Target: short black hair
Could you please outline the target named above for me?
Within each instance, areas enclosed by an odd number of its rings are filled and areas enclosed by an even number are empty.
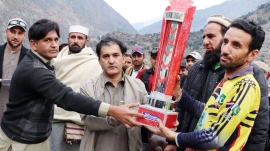
[[[124,54],[125,58],[126,57],[132,58],[132,55],[130,54]]]
[[[96,52],[98,57],[100,57],[100,52],[102,47],[105,46],[110,46],[110,43],[116,44],[120,47],[122,55],[123,54],[125,54],[127,50],[127,47],[120,41],[115,38],[110,37],[106,37],[106,38],[101,40],[96,46]]]
[[[253,21],[252,20],[244,19],[237,19],[232,22],[229,28],[233,27],[236,28],[243,30],[247,33],[251,35],[252,39],[249,46],[249,52],[250,52],[256,49],[260,50],[265,39],[265,33],[261,26]]]
[[[44,38],[48,32],[55,30],[59,38],[60,36],[60,31],[59,26],[56,22],[46,19],[41,19],[39,20],[32,25],[29,29],[28,35],[29,41],[31,40],[35,40],[37,41]]]
[[[59,45],[59,51],[60,51],[69,44],[67,43],[61,43],[63,44]]]

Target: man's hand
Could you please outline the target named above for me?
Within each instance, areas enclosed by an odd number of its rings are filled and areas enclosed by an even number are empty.
[[[177,146],[173,145],[167,145],[165,149],[163,150],[166,151],[176,151],[177,150]]]
[[[0,82],[2,82],[2,79],[0,77]]]
[[[178,74],[176,81],[175,90],[174,88],[173,97],[174,95],[177,99],[182,93],[182,89],[180,88],[181,80],[179,75]]]
[[[136,121],[134,117],[144,117],[144,115],[138,113],[134,110],[130,110],[130,108],[136,107],[140,104],[138,103],[130,103],[132,104],[127,104],[119,106],[113,106],[111,105],[109,109],[108,114],[109,116],[113,116],[115,118],[120,122],[126,126],[128,128],[132,128],[134,126],[139,126],[143,125],[137,122]]]
[[[179,123],[177,119],[175,123],[174,122],[174,127],[173,131],[176,131],[178,126],[179,126]]]
[[[157,120],[159,127],[159,129],[157,129],[150,127],[146,126],[147,129],[151,131],[155,134],[166,138],[170,140],[175,140],[175,135],[176,137],[177,133],[164,126],[161,120],[159,119]]]

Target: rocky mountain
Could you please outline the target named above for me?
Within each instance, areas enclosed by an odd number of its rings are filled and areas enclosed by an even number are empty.
[[[142,22],[132,23],[131,25],[138,31],[139,31],[144,28],[161,20],[162,18],[162,16],[158,16],[158,17],[148,20]]]
[[[90,36],[94,36],[103,35],[110,32],[116,31],[120,31],[125,32],[131,34],[136,34],[137,32],[128,21],[112,8],[103,0],[44,0],[0,0],[0,22],[2,34],[1,32],[0,37],[0,43],[6,42],[4,31],[7,26],[8,20],[12,18],[21,18],[26,21],[29,27],[36,21],[42,18],[47,18],[55,21],[59,23],[61,31],[61,37],[60,41],[65,42],[67,37],[68,31],[69,26],[79,24],[88,27],[90,30]],[[28,43],[26,39],[24,43]]]
[[[213,6],[205,9],[197,10],[196,10],[193,21],[191,29],[191,31],[197,31],[201,29],[202,29],[206,22],[208,17],[214,14],[222,14],[227,17],[231,19],[233,19],[240,16],[256,10],[258,6],[270,1],[270,0],[228,0],[218,5]],[[156,33],[160,32],[162,20],[157,22],[144,28],[139,31],[139,33],[143,34],[150,33]]]
[[[270,66],[270,2],[264,4],[257,7],[258,9],[252,12],[250,12],[242,16],[237,16],[235,17],[247,18],[253,20],[258,23],[262,25],[263,28],[266,33],[266,37],[262,48],[259,53],[257,60],[260,60],[265,62],[269,64]],[[136,44],[138,44],[144,47],[147,53],[148,52],[159,45],[160,35],[159,33],[147,34],[141,35],[143,34],[129,34],[121,32],[112,32],[114,33],[109,33],[103,36],[111,36],[116,38],[124,42],[127,46],[129,51],[128,53],[130,53],[132,48]],[[202,45],[203,40],[202,36],[203,32],[203,28],[202,30],[191,32],[190,31],[189,37],[184,55],[185,56],[191,52],[192,51],[197,51],[202,55],[203,55],[205,51],[203,46]],[[99,39],[94,41],[93,38],[91,44],[91,45],[94,50],[95,46],[99,40]],[[149,66],[149,55],[150,54],[146,53],[146,57],[145,61]]]

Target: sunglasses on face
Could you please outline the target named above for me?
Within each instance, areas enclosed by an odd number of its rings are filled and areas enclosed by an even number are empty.
[[[13,25],[18,25],[26,29],[26,24],[23,22],[19,20],[13,20],[9,22],[8,26]]]
[[[158,52],[158,48],[153,48],[155,49],[151,50],[151,54],[156,54]]]

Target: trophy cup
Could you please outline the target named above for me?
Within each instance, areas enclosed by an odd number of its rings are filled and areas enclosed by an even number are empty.
[[[139,113],[143,114],[145,118],[136,117],[136,120],[144,125],[145,125],[157,128],[158,126],[156,120],[160,119],[166,127],[170,128],[174,128],[173,124],[177,119],[178,113],[172,111],[175,102],[172,99],[172,94],[174,90],[182,59],[188,38],[189,33],[193,18],[196,7],[192,6],[193,2],[192,0],[170,0],[171,5],[167,7],[163,16],[162,27],[160,37],[160,41],[158,49],[157,61],[154,74],[155,80],[154,85],[151,91],[151,95],[148,95],[147,102],[145,105],[140,105],[138,111]]]

